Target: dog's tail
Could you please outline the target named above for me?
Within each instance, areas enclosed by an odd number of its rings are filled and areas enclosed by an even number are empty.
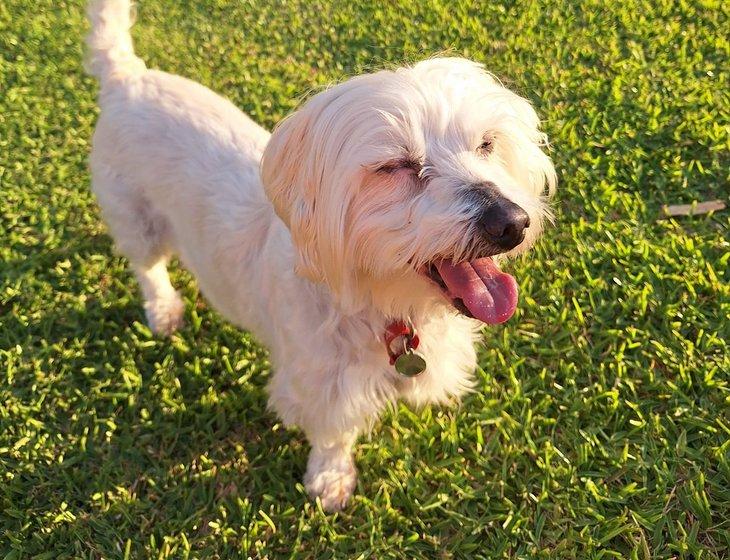
[[[131,37],[129,30],[133,22],[132,10],[133,6],[130,0],[91,0],[88,5],[87,13],[91,24],[91,29],[87,37],[88,54],[86,64],[87,70],[103,83],[112,78],[123,78],[141,73],[145,68],[144,62],[135,55]]]

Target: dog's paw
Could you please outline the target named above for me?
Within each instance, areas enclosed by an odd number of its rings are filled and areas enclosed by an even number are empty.
[[[152,301],[147,301],[144,307],[148,325],[155,334],[166,336],[170,335],[183,325],[184,304],[178,293],[176,292],[168,298],[159,298]]]
[[[355,489],[357,478],[357,472],[349,456],[347,461],[322,466],[321,470],[308,470],[304,480],[307,491],[313,499],[320,498],[324,510],[328,512],[338,512],[346,506]]]

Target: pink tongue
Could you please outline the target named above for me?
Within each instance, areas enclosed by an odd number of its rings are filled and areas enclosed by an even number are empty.
[[[442,261],[437,264],[438,271],[447,286],[449,294],[453,299],[460,298],[473,317],[489,324],[496,324],[504,322],[510,318],[515,312],[518,298],[518,287],[514,278],[510,275],[501,271],[490,257],[455,264],[450,261]]]

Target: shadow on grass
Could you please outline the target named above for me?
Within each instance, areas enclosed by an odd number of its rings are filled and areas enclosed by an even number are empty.
[[[300,508],[307,498],[294,490],[306,467],[305,439],[282,428],[266,409],[266,369],[264,352],[244,334],[224,325],[210,325],[219,319],[205,315],[199,329],[185,327],[174,340],[157,340],[145,336],[143,327],[128,326],[142,319],[141,305],[132,297],[112,303],[90,296],[81,309],[63,308],[48,310],[33,323],[11,315],[4,326],[11,345],[23,348],[15,380],[0,391],[10,413],[0,423],[27,441],[7,463],[10,474],[6,494],[17,496],[13,503],[5,503],[4,531],[24,554],[44,552],[52,542],[56,550],[72,555],[124,546],[127,534],[159,539],[170,532],[207,533],[223,499],[245,519],[248,511],[258,512],[262,502],[285,502]],[[37,423],[24,425],[29,409]]]

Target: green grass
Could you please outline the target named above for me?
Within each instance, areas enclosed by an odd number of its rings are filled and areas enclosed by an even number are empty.
[[[231,327],[206,305],[191,278],[180,270],[173,275],[186,296],[188,325],[170,341],[153,338],[144,325],[139,295],[123,259],[114,254],[90,192],[86,161],[95,115],[95,83],[82,72],[83,8],[79,0],[6,0],[0,10],[0,558],[219,558],[240,556],[279,558],[728,558],[730,554],[730,273],[730,212],[678,220],[658,220],[661,204],[728,197],[730,99],[728,9],[720,1],[538,2],[377,2],[172,0],[142,1],[134,33],[138,51],[150,65],[187,76],[214,88],[269,128],[309,92],[344,76],[446,50],[478,60],[535,103],[550,136],[561,183],[556,201],[558,221],[531,257],[513,264],[523,295],[518,313],[506,326],[486,329],[478,391],[454,410],[390,411],[357,449],[360,482],[353,502],[343,513],[328,517],[307,499],[300,483],[308,450],[300,432],[284,428],[266,408],[267,354],[250,336]]]

